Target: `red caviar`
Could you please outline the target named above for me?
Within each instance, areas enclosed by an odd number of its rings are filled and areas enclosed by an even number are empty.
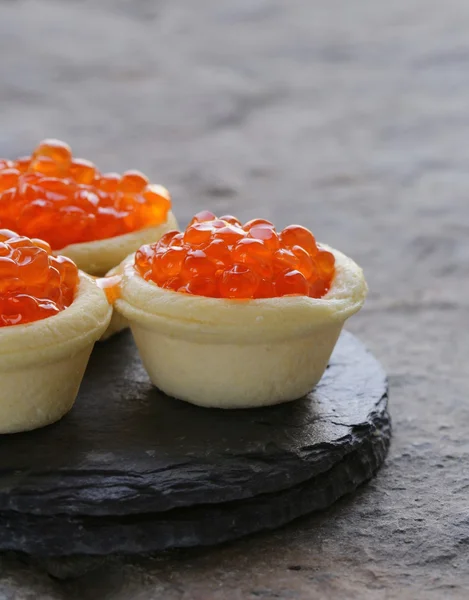
[[[140,275],[164,288],[191,294],[219,298],[235,298],[240,299],[267,298],[291,295],[301,295],[320,298],[328,291],[335,273],[335,259],[333,254],[317,245],[313,233],[300,225],[291,225],[278,233],[271,222],[261,219],[255,219],[243,225],[234,217],[229,215],[218,218],[207,210],[197,214],[183,233],[172,231],[165,234],[157,243],[143,246],[135,254],[135,268]]]
[[[128,171],[121,175],[114,173],[101,174],[93,163],[86,160],[73,157],[69,146],[61,141],[49,139],[40,143],[31,156],[11,161],[0,159],[0,227],[11,229],[23,235],[47,240],[54,251],[71,244],[106,239],[165,222],[171,205],[169,194],[165,188],[151,184],[143,174],[137,171]]]
[[[13,232],[5,229],[0,229],[0,327],[27,323],[43,319],[54,315],[68,307],[73,301],[78,283],[78,270],[75,264],[68,258],[61,256],[56,257],[52,255],[50,245],[43,241],[20,236]]]
[[[95,279],[97,284],[105,293],[109,304],[114,304],[115,301],[120,298],[121,294],[121,287],[122,275],[118,274],[110,276]]]

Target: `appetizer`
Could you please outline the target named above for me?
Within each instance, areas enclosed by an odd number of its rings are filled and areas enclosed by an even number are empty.
[[[46,242],[21,236],[7,230],[0,230],[0,377],[1,381],[0,400],[0,433],[9,433],[34,429],[55,422],[72,408],[93,346],[108,326],[113,311],[104,293],[89,276],[80,271],[69,258],[53,255],[50,247]]]
[[[255,219],[245,224],[229,215],[219,218],[206,210],[194,217],[184,232],[170,231],[156,243],[145,245],[125,261],[115,297],[115,310],[129,321],[140,355],[153,383],[168,395],[200,405],[224,408],[241,408],[267,405],[294,400],[310,392],[322,376],[345,320],[360,309],[365,299],[367,288],[362,271],[352,260],[333,248],[317,243],[312,233],[301,225],[291,225],[278,233],[272,223],[263,219]]]
[[[21,235],[47,240],[55,254],[67,256],[73,260],[79,268],[92,275],[102,276],[143,244],[156,241],[167,231],[177,226],[172,210],[169,192],[161,186],[151,184],[143,174],[137,171],[128,171],[121,175],[114,173],[100,173],[94,164],[86,160],[73,157],[70,147],[65,143],[51,138],[40,143],[30,156],[12,160],[0,160],[0,227],[15,231]]]

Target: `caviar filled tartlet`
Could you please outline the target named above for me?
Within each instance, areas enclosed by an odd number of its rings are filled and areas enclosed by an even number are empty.
[[[167,394],[199,405],[228,408],[254,407],[294,400],[310,392],[322,376],[345,320],[360,309],[365,299],[367,288],[362,271],[353,261],[338,251],[317,243],[310,231],[296,224],[279,231],[268,221],[258,218],[243,225],[231,215],[217,218],[211,212],[197,214],[184,232],[167,232],[158,243],[143,246],[126,261],[120,285],[120,295],[115,304],[117,311],[128,319],[143,362],[154,384]]]
[[[128,171],[121,175],[114,173],[100,173],[94,164],[86,160],[73,157],[69,146],[61,141],[50,139],[42,141],[33,151],[32,155],[14,160],[0,160],[0,228],[6,228],[28,237],[43,239],[49,243],[54,254],[68,256],[83,270],[92,275],[102,276],[143,244],[156,241],[167,231],[177,226],[176,221],[172,213],[169,193],[161,186],[151,184],[143,174],[137,171]]]
[[[0,230],[0,433],[10,433],[38,428],[56,421],[69,411],[74,402],[93,346],[108,326],[113,311],[104,293],[89,276],[79,271],[74,263],[66,257],[53,255],[50,246],[43,241],[20,236],[8,230]]]

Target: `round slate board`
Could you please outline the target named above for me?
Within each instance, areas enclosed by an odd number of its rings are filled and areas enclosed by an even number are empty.
[[[380,365],[356,338],[346,332],[341,336],[324,377],[313,392],[296,402],[262,409],[226,411],[196,407],[168,397],[152,387],[138,357],[129,331],[95,347],[74,409],[61,422],[39,431],[0,437],[0,548],[42,555],[134,553],[220,542],[260,530],[276,527],[310,511],[326,507],[370,477],[384,460],[390,440],[386,377]]]

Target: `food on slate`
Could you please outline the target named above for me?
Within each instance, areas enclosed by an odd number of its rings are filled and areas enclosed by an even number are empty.
[[[112,309],[104,293],[92,278],[80,271],[71,260],[62,256],[53,256],[50,247],[46,242],[21,236],[8,230],[0,230],[0,433],[10,433],[38,428],[60,419],[73,405],[93,346],[109,325]]]
[[[365,299],[367,288],[362,271],[352,260],[336,250],[315,242],[314,236],[304,227],[292,225],[279,232],[265,219],[256,219],[243,225],[236,218],[229,216],[219,218],[205,211],[196,215],[184,232],[167,232],[158,243],[143,246],[120,267],[122,281],[111,285],[117,313],[128,320],[144,364],[154,384],[169,395],[200,405],[224,408],[255,407],[293,400],[310,392],[323,374],[345,320],[360,309]]]

